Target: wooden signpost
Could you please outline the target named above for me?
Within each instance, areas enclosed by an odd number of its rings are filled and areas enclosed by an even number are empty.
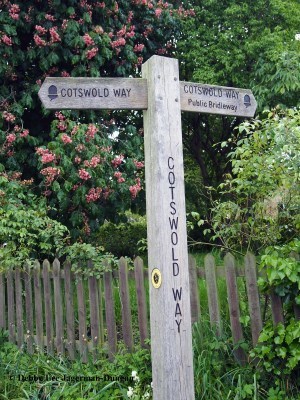
[[[256,108],[256,102],[250,90],[213,86],[179,81],[178,60],[153,55],[142,67],[142,79],[118,78],[46,78],[39,92],[40,99],[47,109],[144,109],[146,196],[148,247],[148,259],[150,282],[150,310],[153,394],[154,400],[191,400],[195,399],[194,388],[191,319],[186,224],[183,159],[181,121],[181,111],[197,112],[252,117]]]

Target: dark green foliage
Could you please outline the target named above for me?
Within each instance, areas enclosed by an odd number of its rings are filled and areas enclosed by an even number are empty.
[[[30,355],[10,343],[4,342],[0,335],[0,370],[1,374],[0,393],[0,398],[4,400],[23,399],[55,399],[68,400],[99,399],[108,400],[127,399],[128,388],[132,387],[137,397],[141,399],[144,392],[150,392],[151,375],[150,356],[149,350],[137,349],[135,353],[130,354],[122,350],[116,355],[114,362],[109,361],[102,352],[99,360],[93,362],[91,358],[87,364],[82,364],[79,360],[72,362],[67,359],[38,353]],[[135,381],[131,378],[137,375],[139,379]],[[38,381],[33,380],[39,377]]]
[[[125,256],[132,257],[139,255],[139,247],[138,242],[142,239],[146,239],[147,235],[147,231],[146,222],[137,221],[139,222],[131,222],[116,224],[110,223],[106,223],[100,228],[98,233],[97,238],[99,244],[104,247],[105,251],[109,252],[113,254],[117,257]]]
[[[195,18],[184,21],[181,38],[178,42],[176,54],[181,61],[181,80],[248,89],[253,91],[259,105],[259,113],[265,108],[273,107],[279,104],[289,107],[298,106],[300,97],[300,41],[295,38],[299,32],[300,6],[299,0],[258,0],[254,1],[244,0],[228,0],[220,2],[219,0],[194,0],[193,4],[195,11]],[[226,157],[233,147],[220,147],[220,143],[232,137],[234,127],[240,123],[243,119],[224,116],[216,116],[207,114],[183,113],[184,126],[183,137],[185,146],[196,162],[201,173],[203,185],[214,186],[220,183],[230,170]]]
[[[14,1],[0,0],[0,171],[19,171],[22,179],[33,179],[35,195],[46,195],[49,204],[57,209],[51,211],[51,217],[65,224],[70,230],[72,239],[89,235],[91,231],[96,231],[104,219],[113,220],[121,212],[129,208],[138,191],[143,187],[139,176],[135,175],[134,161],[141,161],[143,152],[142,135],[137,133],[141,125],[141,115],[137,113],[123,112],[70,111],[56,114],[43,108],[37,94],[45,77],[97,77],[140,76],[140,65],[154,54],[171,55],[179,32],[181,15],[179,10],[171,4],[154,1],[150,4],[138,1],[133,2],[108,0],[104,2],[82,1]],[[110,162],[120,155],[125,162],[121,165],[115,165]],[[101,162],[89,164],[93,157],[101,157]],[[89,175],[78,175],[86,167]],[[101,167],[111,169],[115,167],[115,171],[104,171]],[[78,148],[78,144],[87,144],[86,148]],[[109,157],[103,156],[103,151],[109,152]],[[118,131],[118,139],[111,137]]]

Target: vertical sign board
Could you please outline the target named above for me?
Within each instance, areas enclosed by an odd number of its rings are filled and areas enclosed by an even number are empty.
[[[181,111],[198,112],[227,115],[253,117],[256,109],[256,102],[251,90],[216,86],[185,82],[179,82],[178,60],[153,55],[142,67],[143,79],[121,78],[46,78],[39,92],[39,96],[45,108],[54,110],[69,109],[129,109],[144,110],[146,193],[148,248],[148,258],[150,282],[150,308],[152,365],[154,400],[191,400],[195,398],[194,387],[191,320],[186,224],[181,119]]]
[[[154,56],[142,66],[142,76],[148,81],[148,108],[144,113],[145,160],[148,250],[148,260],[150,280],[150,308],[153,396],[155,400],[172,400],[176,399],[189,400],[194,400],[194,388],[192,342],[190,304],[186,224],[183,163],[179,76],[177,60],[158,56]]]

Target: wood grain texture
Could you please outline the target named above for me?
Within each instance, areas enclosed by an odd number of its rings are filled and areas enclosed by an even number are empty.
[[[249,311],[251,323],[251,327],[252,341],[254,347],[257,343],[259,335],[262,329],[262,321],[260,303],[257,282],[256,261],[254,256],[252,253],[248,252],[245,257],[245,273],[248,302]]]
[[[50,264],[48,260],[44,260],[43,265],[43,283],[44,293],[45,315],[46,337],[47,352],[52,355],[54,351],[53,334],[53,326],[52,303],[52,296],[50,276]]]
[[[237,347],[237,344],[244,340],[242,328],[240,321],[240,317],[239,300],[238,290],[236,278],[236,271],[235,260],[232,254],[228,253],[224,259],[226,275],[227,290],[227,294],[231,326],[234,348],[233,352],[237,360],[241,365],[245,365],[247,361],[247,356],[245,352],[241,347]]]
[[[142,66],[142,75],[148,82],[148,109],[144,113],[145,159],[148,249],[148,260],[150,280],[150,311],[152,366],[153,392],[154,400],[185,399],[194,400],[194,387],[191,324],[189,280],[186,225],[184,182],[180,101],[180,93],[178,69],[178,60],[157,56],[153,56]],[[158,268],[161,272],[162,278],[161,286],[157,289],[152,285],[151,273],[154,268]]]
[[[16,268],[15,273],[15,287],[16,309],[16,325],[17,343],[20,348],[23,344],[24,327],[23,326],[23,297],[22,293],[23,291],[22,289],[21,272],[19,268]]]
[[[90,276],[88,279],[89,294],[90,312],[90,320],[91,336],[93,351],[93,357],[94,361],[97,359],[98,349],[100,341],[100,333],[99,310],[99,306],[98,287],[97,280],[95,276]],[[92,270],[92,263],[90,260],[88,263],[88,268]]]
[[[189,262],[189,272],[190,282],[191,314],[191,319],[192,323],[197,322],[200,320],[201,313],[200,302],[199,290],[198,285],[197,268],[195,259],[190,254],[188,258]]]
[[[283,312],[282,299],[279,295],[275,293],[274,289],[272,289],[270,294],[271,306],[273,323],[275,327],[278,323],[284,323],[284,317]]]
[[[188,82],[180,82],[180,92],[181,110],[184,111],[204,113],[236,116],[253,117],[256,111],[257,103],[251,90],[238,88],[226,87]]]
[[[9,341],[15,343],[16,336],[15,333],[15,306],[14,285],[14,274],[12,270],[7,271],[7,296],[8,318],[8,325],[9,337]]]
[[[1,273],[0,276],[0,329],[6,329],[6,305],[5,292],[6,294],[5,285],[5,278],[4,274]]]
[[[107,330],[108,350],[108,354],[110,359],[112,360],[117,350],[117,341],[116,324],[115,313],[114,302],[112,282],[112,271],[104,271],[104,282],[105,304],[105,313]]]
[[[40,263],[36,260],[35,263],[33,271],[33,281],[34,293],[35,315],[35,320],[36,332],[38,351],[43,352],[43,348],[44,344],[43,339],[43,312],[42,293],[41,278],[40,267]]]
[[[122,317],[122,328],[124,343],[128,350],[131,351],[133,350],[133,342],[132,323],[131,312],[130,297],[128,279],[128,271],[127,262],[123,256],[119,261],[119,276],[120,294]]]
[[[33,306],[32,293],[32,289],[31,270],[29,266],[25,266],[24,284],[25,292],[25,303],[26,325],[26,339],[27,349],[30,354],[34,353],[33,352],[33,333],[34,335],[33,328],[34,325],[33,320]]]
[[[78,319],[79,327],[78,325],[79,337],[79,349],[80,355],[82,362],[86,363],[88,359],[87,338],[86,314],[86,309],[84,291],[82,276],[78,275],[76,276],[77,284],[77,292],[78,314]]]
[[[98,284],[99,302],[99,315],[100,333],[100,345],[103,346],[104,342],[104,320],[103,315],[104,311],[103,296],[103,277],[100,277],[98,280]]]
[[[147,305],[146,298],[146,293],[144,281],[144,271],[143,260],[138,256],[134,261],[134,268],[136,289],[138,312],[139,329],[140,335],[140,342],[142,347],[149,347],[145,342],[149,337],[148,326]]]
[[[216,267],[214,258],[211,254],[205,255],[205,270],[207,287],[208,303],[209,308],[210,320],[211,325],[216,331],[217,336],[221,336],[221,321],[219,301],[217,284],[216,273]]]
[[[66,109],[138,109],[142,110],[147,108],[147,80],[136,78],[85,78],[81,77],[75,78],[51,77],[47,77],[41,87],[38,94],[45,108],[57,110]]]
[[[56,349],[59,354],[64,355],[64,336],[63,313],[63,307],[62,298],[61,285],[60,268],[60,264],[58,260],[59,259],[55,259],[53,263],[53,272],[54,294],[55,316],[56,345]]]
[[[75,330],[74,309],[73,294],[71,278],[71,265],[69,262],[65,262],[64,267],[64,277],[65,275],[64,284],[65,293],[66,313],[66,319],[67,341],[66,346],[70,359],[75,359]]]

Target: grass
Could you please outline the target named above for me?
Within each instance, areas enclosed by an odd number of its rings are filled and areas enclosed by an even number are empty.
[[[3,378],[0,384],[0,400],[35,399],[63,399],[67,400],[78,399],[128,399],[127,394],[128,385],[120,383],[117,379],[112,382],[77,382],[75,376],[102,376],[106,374],[116,378],[120,376],[130,376],[132,370],[137,370],[141,379],[140,395],[136,399],[142,399],[142,395],[151,381],[151,374],[150,351],[137,348],[136,352],[128,354],[120,344],[119,351],[114,362],[109,362],[105,353],[101,353],[99,360],[95,364],[91,359],[87,364],[83,364],[78,360],[74,362],[58,357],[52,357],[46,354],[39,354],[29,355],[7,342],[4,336],[0,337],[0,374]],[[250,364],[244,367],[237,364],[233,353],[234,349],[229,321],[226,282],[224,278],[218,278],[218,289],[222,322],[222,336],[218,337],[214,329],[210,327],[207,293],[205,280],[198,279],[201,308],[201,320],[193,326],[194,371],[196,395],[196,400],[241,400],[245,399],[254,400],[300,400],[300,395],[297,391],[297,384],[292,391],[287,381],[274,378],[265,373],[260,367]],[[245,285],[243,278],[238,278],[241,315],[244,320],[245,344],[251,343]],[[135,345],[139,342],[138,322],[136,293],[134,280],[129,280],[129,285],[134,339]],[[120,297],[118,287],[119,281],[114,279],[114,296],[117,327],[121,337],[121,321],[122,317]],[[44,382],[20,382],[16,377],[21,374],[47,376]],[[197,253],[195,257],[198,265],[202,265],[205,255]],[[223,265],[220,253],[215,253],[217,265]],[[61,378],[64,376],[73,377],[74,381],[67,382]],[[146,282],[148,302],[148,282]],[[86,312],[89,314],[89,305]],[[85,291],[87,283],[85,280]]]

